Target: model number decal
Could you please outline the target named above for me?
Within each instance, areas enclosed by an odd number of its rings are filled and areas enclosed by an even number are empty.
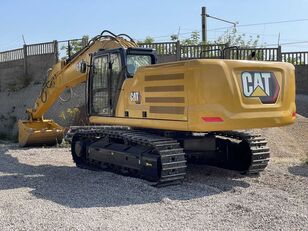
[[[138,105],[141,101],[141,97],[139,92],[131,92],[130,95],[130,101],[133,102],[138,103]]]

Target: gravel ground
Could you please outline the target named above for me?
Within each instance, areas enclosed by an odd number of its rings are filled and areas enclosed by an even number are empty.
[[[245,177],[235,172],[207,166],[189,166],[187,177],[183,185],[173,186],[158,189],[150,186],[143,180],[126,177],[107,172],[96,172],[75,168],[71,158],[69,148],[42,148],[20,149],[14,144],[0,144],[0,230],[137,230],[298,230],[308,230],[308,165],[303,165],[303,161],[308,159],[308,119],[299,115],[296,123],[291,126],[281,128],[263,129],[258,131],[268,138],[272,154],[272,159],[267,169],[258,177]]]

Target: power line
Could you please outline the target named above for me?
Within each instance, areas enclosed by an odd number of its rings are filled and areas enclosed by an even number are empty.
[[[237,27],[255,26],[262,25],[277,24],[287,23],[296,22],[308,21],[308,19],[295,19],[293,20],[289,20],[277,21],[267,22],[259,23],[249,24],[237,25]]]
[[[308,41],[300,41],[298,42],[292,42],[280,43],[280,45],[288,45],[299,44],[303,44],[308,43]],[[265,46],[273,46],[278,44],[265,44]]]
[[[280,24],[286,23],[299,22],[308,21],[308,19],[293,19],[295,20],[291,20],[275,21],[265,22],[249,24],[237,24],[236,27],[243,27],[258,26],[263,25]],[[224,29],[234,28],[232,27],[221,27],[219,28],[215,28],[207,31],[219,30]]]
[[[293,42],[285,43],[281,43],[281,45],[286,45],[297,44],[308,43],[308,41],[301,41],[299,42]]]
[[[170,34],[168,35],[155,36],[155,37],[150,36],[150,37],[155,39],[164,38],[170,38],[171,35],[174,35],[172,34]],[[185,35],[190,34],[195,31],[198,31],[196,30],[192,31],[183,33],[178,34],[180,35]],[[138,40],[144,40],[145,38],[141,39],[135,39]],[[176,34],[178,33],[173,33]],[[199,30],[198,32],[200,32]]]
[[[308,19],[295,19],[293,20],[274,21],[264,22],[259,23],[247,24],[237,24],[236,27],[245,27],[256,26],[263,25],[280,24],[286,23],[299,22],[308,21]],[[208,31],[215,31],[225,29],[229,29],[234,27],[218,27],[220,28],[215,28],[207,30]],[[173,34],[171,34],[167,35],[157,36],[153,37],[154,39],[159,38],[164,38],[169,37]],[[199,30],[191,30],[190,32],[180,33],[180,35],[189,34],[190,34],[195,31],[198,32],[202,32]]]

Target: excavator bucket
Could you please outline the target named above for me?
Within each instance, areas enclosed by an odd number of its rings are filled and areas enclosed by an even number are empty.
[[[25,120],[19,120],[18,124],[19,128],[19,145],[22,147],[31,146],[54,145],[61,142],[63,138],[64,130],[63,128],[52,120],[33,121]]]

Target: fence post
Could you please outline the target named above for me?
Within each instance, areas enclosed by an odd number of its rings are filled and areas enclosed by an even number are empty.
[[[176,59],[177,61],[181,60],[181,45],[179,39],[176,43]]]
[[[71,47],[70,40],[68,40],[68,46],[67,51],[69,60],[71,57]]]
[[[225,45],[225,47],[223,50],[222,55],[223,59],[231,59],[231,50],[226,48],[229,48],[230,47],[230,43],[228,41]],[[226,50],[224,50],[225,48]],[[225,52],[226,51],[228,52]]]
[[[56,40],[53,41],[53,46],[55,59],[55,63],[59,62],[58,61],[58,55],[59,57],[58,50],[58,41]]]
[[[24,76],[26,77],[28,75],[27,60],[27,46],[25,43],[23,47],[24,59]]]
[[[277,58],[278,60],[276,61],[282,61],[282,56],[281,47],[279,44],[277,51]]]

